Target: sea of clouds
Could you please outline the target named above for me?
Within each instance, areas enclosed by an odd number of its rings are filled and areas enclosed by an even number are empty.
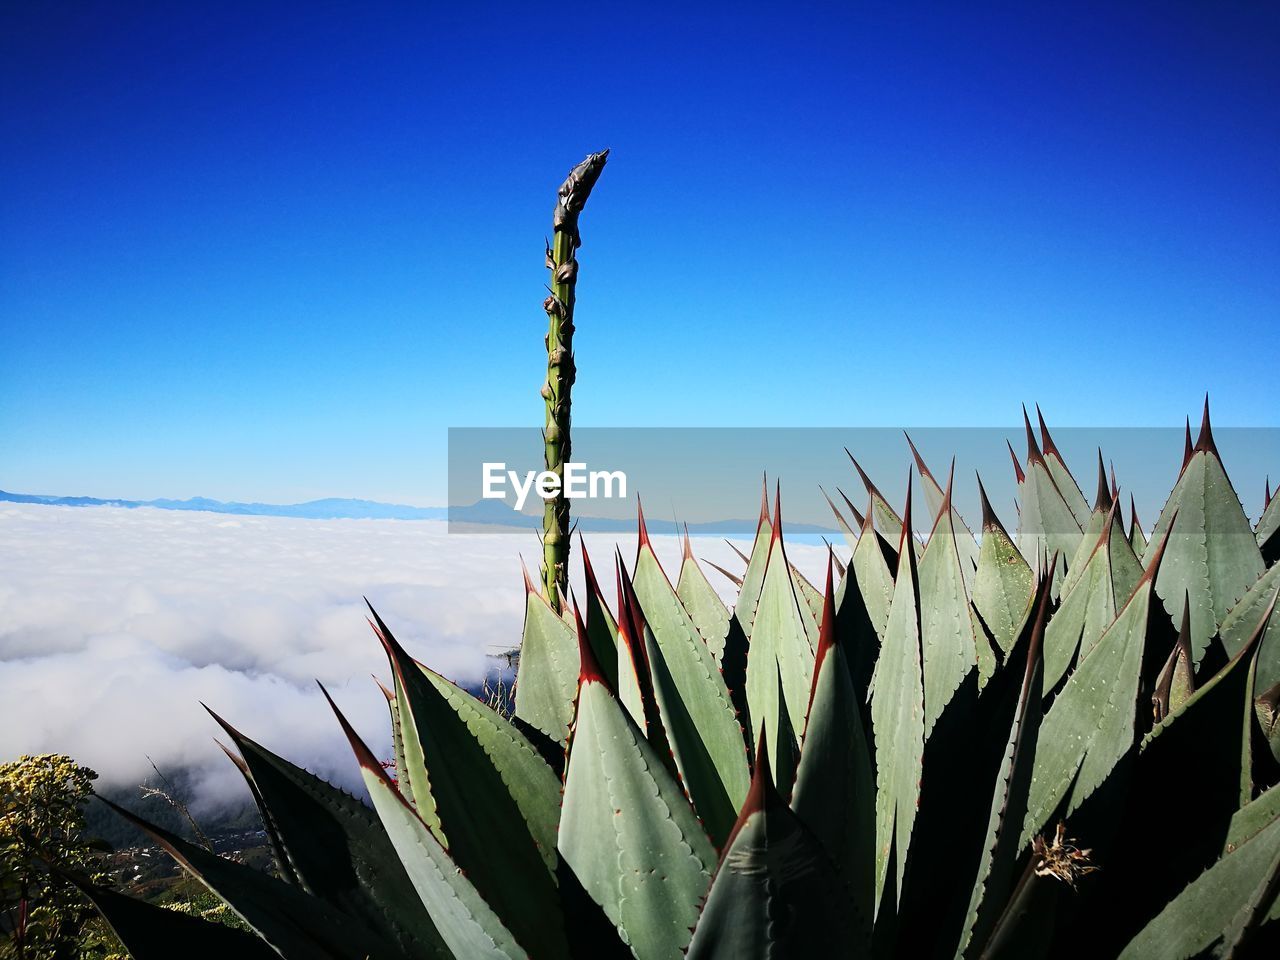
[[[348,748],[315,683],[319,679],[375,749],[390,753],[386,704],[370,676],[388,677],[386,658],[366,624],[365,595],[413,655],[460,683],[474,683],[500,667],[492,655],[518,643],[525,599],[519,558],[522,552],[535,572],[540,548],[534,533],[451,535],[442,521],[310,520],[141,509],[0,504],[0,760],[42,752],[64,752],[96,769],[107,787],[133,786],[153,776],[148,756],[163,770],[181,770],[195,777],[201,808],[245,796],[240,777],[212,740],[222,733],[200,705],[202,701],[254,739],[336,782],[351,786],[359,778]],[[634,538],[600,534],[586,539],[602,584],[611,591],[613,546],[618,540],[628,562],[634,555]],[[695,538],[696,554],[738,572],[743,564],[722,539]],[[789,545],[789,559],[816,580],[825,563],[825,546]],[[674,537],[654,537],[655,549],[673,581],[679,569],[680,545]],[[734,586],[708,567],[708,576],[730,601]]]

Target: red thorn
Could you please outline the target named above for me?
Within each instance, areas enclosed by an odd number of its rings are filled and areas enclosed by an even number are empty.
[[[841,496],[856,522],[856,525],[860,530],[866,527],[866,520],[861,512],[860,512],[841,488],[837,487],[837,491]]]
[[[1114,461],[1109,462],[1110,473],[1111,493],[1112,499],[1118,498],[1119,494],[1119,487],[1114,466]]]
[[[724,576],[740,589],[743,583],[743,579],[731,573],[724,568],[709,560],[703,560],[706,564]]]
[[[918,469],[923,478],[934,479],[929,469],[914,444],[909,435],[905,430],[903,431]],[[934,482],[936,486],[936,480]]]
[[[770,548],[772,551],[772,546],[782,538],[782,519],[781,506],[780,479],[776,484],[775,513],[774,521],[772,526]]]
[[[1192,442],[1189,421],[1189,416],[1186,420],[1184,442],[1184,458],[1180,473],[1185,470],[1191,459],[1194,453],[1194,447]]]
[[[355,755],[360,766],[364,769],[375,773],[390,786],[391,782],[389,777],[378,760],[356,732],[339,709],[323,684],[317,681],[321,691],[335,715]]]
[[[603,606],[603,597],[593,569],[583,536],[579,533],[580,550],[583,559],[585,584],[589,595],[597,597]]]
[[[1019,485],[1025,484],[1025,474],[1012,447],[1011,442],[1006,440],[1015,472],[1016,480]]]
[[[1269,475],[1265,482],[1264,511],[1271,506],[1272,494],[1269,482]]]
[[[1044,454],[1047,456],[1051,454],[1058,458],[1061,462],[1061,455],[1049,432],[1041,411],[1038,404],[1035,404],[1043,449]]]
[[[641,501],[639,495],[637,495],[638,533],[638,549],[643,549],[646,545],[652,549],[647,530]]]
[[[866,489],[868,493],[877,496],[881,496],[875,485],[860,465],[846,447],[845,452],[851,461]]]
[[[939,513],[940,516],[944,514],[950,516],[952,505],[953,488],[955,461],[953,456],[949,470],[948,482],[944,491],[943,501]]]
[[[822,617],[819,631],[819,635],[810,694],[811,704],[821,668],[829,649],[836,644],[836,612],[834,600],[833,563],[835,552],[829,549]]]
[[[999,529],[1008,538],[1008,534],[995,512],[993,508],[981,479],[980,474],[976,474],[979,490],[982,515],[982,526],[984,530]]]
[[[757,741],[757,748],[753,773],[748,793],[740,810],[738,818],[727,839],[723,849],[727,852],[732,846],[737,836],[752,815],[763,812],[774,802],[777,795],[768,758],[765,729],[762,724]]]
[[[373,676],[375,683],[389,702],[395,700],[395,695],[393,691],[389,689],[375,676]]]
[[[579,686],[592,682],[598,682],[607,686],[607,682],[589,641],[587,630],[575,597],[572,602],[580,655],[580,665]]]
[[[767,487],[767,471],[762,476],[762,495],[761,506],[757,529],[757,533],[764,524],[769,522],[769,507]]]
[[[521,554],[520,559],[526,593],[528,594],[537,593],[539,592],[532,579],[527,566]]]
[[[1218,455],[1212,433],[1210,420],[1209,399],[1206,393],[1203,411],[1201,427],[1195,448],[1196,452],[1212,453],[1214,457]]]
[[[1102,452],[1099,447],[1098,452],[1098,483],[1094,511],[1109,509],[1114,501],[1109,488]]]
[[[682,561],[692,561],[696,563],[692,550],[690,534],[689,534],[687,523],[683,525],[684,538],[683,536],[683,550]]]
[[[724,541],[737,556],[741,559],[744,564],[750,562],[748,556],[738,549],[738,547],[726,538]]]
[[[1037,444],[1025,405],[1024,404],[1022,409],[1028,449],[1027,456],[1027,460],[1028,464],[1039,462],[1043,463],[1043,457]]]
[[[248,739],[235,728],[205,704],[202,701],[200,704],[206,711],[219,725],[237,745]]]
[[[243,776],[251,779],[251,772],[246,761],[235,753],[218,739],[214,738],[215,742],[223,752],[237,768]]]
[[[1133,494],[1131,492],[1131,510],[1130,533],[1131,537],[1134,529],[1141,529],[1136,511],[1136,505]]]
[[[899,545],[899,557],[914,557],[914,552],[911,548],[912,544],[912,520],[911,516],[912,498],[912,475],[909,469],[906,493],[906,502],[902,519],[902,533]]]

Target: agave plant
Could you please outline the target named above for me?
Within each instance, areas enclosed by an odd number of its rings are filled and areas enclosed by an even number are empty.
[[[370,622],[390,661],[389,711],[398,777],[394,781],[340,713],[371,801],[354,798],[278,756],[221,720],[277,855],[275,876],[233,863],[120,810],[230,906],[253,933],[208,924],[88,886],[87,891],[135,957],[437,958],[1092,957],[1152,958],[1274,956],[1280,925],[1280,742],[1276,722],[1280,658],[1275,500],[1252,530],[1217,453],[1207,414],[1150,536],[1121,519],[1118,489],[1102,472],[1090,507],[1042,421],[1017,469],[1021,519],[1011,537],[983,492],[977,536],[912,446],[931,520],[926,538],[915,535],[910,491],[900,515],[865,475],[868,509],[833,508],[852,549],[846,563],[832,555],[820,590],[788,563],[780,498],[764,505],[732,610],[723,603],[686,543],[673,585],[641,523],[635,559],[614,558],[617,593],[605,597],[584,548],[585,602],[562,616],[529,581],[513,717],[503,715],[411,656],[375,612]]]

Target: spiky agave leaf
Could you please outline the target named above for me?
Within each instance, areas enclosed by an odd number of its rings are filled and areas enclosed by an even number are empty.
[[[961,540],[956,531],[949,478],[926,548],[919,562],[920,629],[924,685],[924,736],[928,739],[942,713],[968,674],[978,668],[978,645],[987,641],[975,635],[975,625],[971,616],[960,548]]]
[[[892,605],[872,685],[871,711],[876,748],[877,786],[876,813],[876,901],[879,906],[890,881],[894,883],[893,905],[900,897],[920,789],[924,740],[924,691],[920,647],[920,601],[915,553],[910,544],[910,480],[909,476],[905,517]],[[889,877],[889,863],[896,862],[896,876]]]
[[[577,709],[566,775],[558,850],[592,900],[600,906],[637,958],[681,957],[697,917],[699,904],[709,886],[716,853],[678,785],[653,752],[645,737],[608,687],[584,636],[579,643],[582,653]]]
[[[1262,923],[1280,919],[1280,902],[1276,897],[1276,882],[1280,874],[1280,819],[1273,819],[1263,830],[1224,856],[1189,885],[1124,948],[1119,960],[1145,960],[1156,957],[1178,960],[1200,956],[1210,950],[1215,957],[1229,957],[1247,934]]]
[[[1075,569],[1079,574],[1064,581],[1061,605],[1049,623],[1045,638],[1045,691],[1054,690],[1072,663],[1087,656],[1107,629],[1111,626],[1142,575],[1142,570],[1131,550],[1112,504],[1105,515],[1090,550],[1077,552]]]
[[[979,476],[978,485],[983,514],[982,523],[982,539],[973,589],[972,602],[980,621],[996,646],[1000,658],[1007,657],[1029,616],[1034,588],[1034,578],[1032,571],[995,513]],[[984,646],[978,648],[981,677],[984,683],[993,675],[996,666],[994,657],[986,659]]]
[[[519,960],[529,955],[463,872],[459,869],[430,828],[400,794],[377,760],[322,688],[354,752],[375,810],[395,848],[399,859],[445,944],[455,957],[474,957],[486,960]],[[377,955],[375,950],[369,950],[363,957]]]
[[[769,744],[771,767],[781,771],[786,767],[779,763],[779,750],[786,742],[780,734],[780,717],[785,713],[792,725],[802,726],[811,686],[817,629],[807,606],[798,595],[783,545],[779,498],[775,517],[760,598],[756,613],[756,624],[748,654],[746,678],[746,698],[755,731],[764,730]]]
[[[241,960],[274,960],[281,955],[263,940],[249,932],[154,905],[78,878],[71,878],[100,913],[134,960],[172,960],[177,950],[187,960],[226,960],[229,956]]]
[[[515,690],[515,716],[552,741],[563,746],[567,741],[569,727],[572,719],[577,657],[576,644],[571,626],[551,608],[546,599],[535,589],[526,574],[526,607]]]
[[[1230,610],[1263,573],[1265,566],[1252,529],[1222,464],[1214,442],[1206,399],[1200,435],[1152,531],[1152,543],[1168,538],[1169,548],[1155,589],[1175,622],[1180,622],[1186,596],[1190,598],[1193,653],[1197,666]]]
[[[1037,416],[1044,462],[1058,491],[1081,527],[1085,525],[1090,514],[1089,505],[1079,485],[1070,471],[1049,432],[1039,405],[1036,404]],[[1027,414],[1024,407],[1024,419]]]
[[[862,706],[853,681],[853,671],[837,627],[831,563],[829,559],[826,583],[826,597],[804,737],[791,805],[797,816],[816,836],[832,860],[848,903],[849,923],[854,939],[849,952],[859,956],[869,943],[871,923],[875,910],[875,850],[872,842],[875,826],[875,782],[862,715]]]
[[[254,868],[218,856],[203,847],[187,841],[104,799],[103,803],[148,835],[191,875],[231,908],[260,938],[289,960],[363,960],[371,954],[406,960],[413,956],[371,929],[357,917],[297,887],[272,877]]]
[[[237,730],[210,710],[240,752],[240,768],[250,786],[265,823],[270,823],[291,876],[302,889],[353,916],[409,954],[421,950],[444,957],[444,946],[396,857],[394,849],[376,817],[362,802],[281,758]]]
[[[540,848],[521,808],[490,755],[497,748],[508,746],[507,757],[528,775],[512,782],[525,789],[549,791],[544,797],[526,798],[526,807],[545,812],[545,801],[555,797],[558,784],[531,747],[523,751],[510,735],[505,742],[491,735],[482,741],[447,697],[412,660],[375,612],[375,624],[393,670],[409,769],[401,773],[413,782],[416,811],[516,939],[534,956],[553,957],[568,951],[562,923],[554,922],[561,914],[550,849]],[[533,773],[542,764],[542,778]],[[543,843],[552,839],[541,830]]]
[[[749,784],[746,754],[742,731],[718,665],[663,571],[649,541],[641,513],[640,518],[640,544],[631,584],[648,628],[645,632],[646,656],[663,725],[685,789],[717,845],[726,837]]]
[[[747,960],[780,957],[818,957],[854,955],[859,941],[854,939],[838,879],[821,843],[790,809],[775,788],[769,764],[766,734],[760,734],[752,786],[727,844],[686,955],[689,960]]]
[[[683,553],[676,586],[676,593],[718,663],[723,659],[725,642],[729,630],[730,612],[705,575],[693,554],[691,541],[686,527],[683,542]]]
[[[1025,474],[1018,469],[1021,510],[1019,516],[1018,547],[1034,570],[1038,570],[1049,555],[1056,553],[1062,564],[1076,552],[1083,536],[1083,521],[1077,514],[1079,508],[1071,506],[1038,446],[1024,407],[1023,413],[1028,451]],[[1073,488],[1079,493],[1073,479],[1066,485],[1068,495]],[[1063,576],[1060,566],[1055,573],[1055,579]],[[1088,516],[1087,504],[1083,515]]]
[[[955,541],[955,548],[960,560],[960,565],[967,591],[972,591],[974,578],[980,552],[980,546],[967,524],[955,508],[952,500],[948,495],[954,475],[955,462],[953,457],[947,488],[942,487],[933,475],[909,436],[903,431],[914,458],[928,505],[936,526],[940,514],[945,506],[950,514],[950,529]]]
[[[1021,837],[1024,844],[1043,831],[1054,816],[1069,816],[1099,787],[1135,742],[1135,710],[1149,618],[1153,615],[1153,583],[1159,571],[1162,551],[1157,549],[1149,567],[1114,622],[1079,663],[1048,711],[1041,728],[1032,787]]]

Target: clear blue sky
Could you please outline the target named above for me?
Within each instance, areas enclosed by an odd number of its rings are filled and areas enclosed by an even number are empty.
[[[1276,364],[1280,311],[1280,13],[1267,4],[870,4],[670,5],[630,13],[608,4],[113,4],[5,3],[0,24],[0,488],[41,493],[291,500],[336,494],[417,503],[442,502],[446,427],[540,423],[542,250],[556,184],[584,153],[609,145],[614,155],[583,219],[575,422],[592,425],[995,425],[1015,422],[1019,403],[1038,399],[1060,425],[1176,425],[1210,390],[1220,424],[1280,425]]]

